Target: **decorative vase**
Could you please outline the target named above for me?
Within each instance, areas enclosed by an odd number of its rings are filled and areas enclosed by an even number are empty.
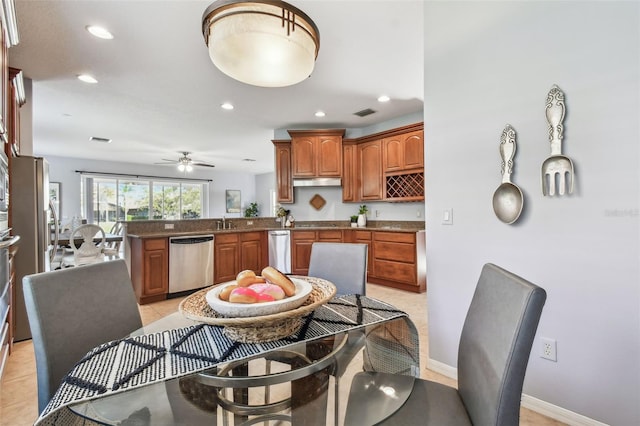
[[[351,227],[355,228],[356,227],[358,226],[357,222],[351,222]]]
[[[366,215],[364,214],[359,214],[358,216],[357,223],[357,227],[365,227],[366,225]]]

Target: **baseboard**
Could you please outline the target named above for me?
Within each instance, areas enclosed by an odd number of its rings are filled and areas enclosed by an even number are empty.
[[[554,419],[572,426],[607,426],[606,424],[552,404],[525,394],[522,394],[522,406],[538,413]],[[457,380],[457,368],[448,365],[438,361],[429,358],[427,361],[427,368],[435,372],[450,378]]]

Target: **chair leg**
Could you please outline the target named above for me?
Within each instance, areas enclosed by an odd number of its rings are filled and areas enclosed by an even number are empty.
[[[338,426],[339,422],[339,375],[335,375],[335,387],[334,398],[335,402],[334,413],[334,426]]]

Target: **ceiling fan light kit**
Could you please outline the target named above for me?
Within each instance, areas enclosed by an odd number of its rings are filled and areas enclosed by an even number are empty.
[[[195,161],[189,156],[190,152],[186,151],[181,151],[182,156],[177,160],[163,159],[163,162],[154,164],[177,164],[177,169],[181,172],[191,172],[194,170],[194,166],[198,166],[209,167],[213,168],[215,165],[199,161]]]
[[[202,29],[211,59],[217,68],[230,77],[247,84],[263,87],[283,87],[296,84],[311,76],[319,50],[319,30],[313,21],[302,11],[283,1],[256,0],[252,1],[220,0],[211,4],[204,12],[202,22]]]

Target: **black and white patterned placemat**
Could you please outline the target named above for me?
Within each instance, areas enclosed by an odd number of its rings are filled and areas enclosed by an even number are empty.
[[[35,424],[39,425],[68,425],[79,419],[68,409],[69,405],[142,386],[183,376],[211,368],[220,363],[244,359],[258,354],[292,345],[302,341],[315,339],[406,316],[406,314],[390,305],[364,296],[351,295],[336,297],[307,316],[303,325],[298,333],[276,341],[261,343],[241,343],[232,341],[224,335],[222,327],[204,324],[133,337],[106,343],[93,349],[71,370]]]

